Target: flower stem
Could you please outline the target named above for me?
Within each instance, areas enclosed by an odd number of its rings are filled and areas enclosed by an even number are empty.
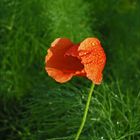
[[[95,85],[93,84],[92,83],[89,93],[88,98],[85,109],[84,113],[81,124],[78,130],[77,134],[75,138],[75,140],[78,140],[82,131],[83,128],[86,121],[87,115],[89,108],[90,103],[92,95]]]

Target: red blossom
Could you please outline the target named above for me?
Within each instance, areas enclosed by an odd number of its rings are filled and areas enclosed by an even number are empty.
[[[48,53],[45,60],[46,66],[45,68],[49,76],[50,76],[56,80],[58,82],[62,83],[66,82],[72,78],[74,76],[84,76],[91,80],[94,84],[100,84],[102,80],[102,72],[104,68],[106,61],[106,56],[104,51],[101,45],[99,40],[96,38],[88,38],[78,44],[73,44],[69,39],[65,38],[58,38],[52,43],[50,48],[48,49]]]

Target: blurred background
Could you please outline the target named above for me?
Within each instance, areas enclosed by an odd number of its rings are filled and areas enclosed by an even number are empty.
[[[73,140],[81,121],[82,116],[91,82],[81,77],[76,77],[66,84],[58,84],[48,76],[44,69],[44,60],[51,42],[58,37],[65,37],[69,38],[76,43],[80,42],[88,37],[96,37],[100,39],[107,56],[107,63],[104,72],[104,77],[103,82],[100,86],[96,86],[94,94],[91,103],[87,121],[81,136],[80,140],[140,140],[140,0],[0,0],[0,140]]]

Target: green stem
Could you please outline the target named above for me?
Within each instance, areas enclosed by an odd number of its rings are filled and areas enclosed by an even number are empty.
[[[88,98],[85,109],[84,113],[81,124],[78,131],[76,136],[75,139],[76,140],[78,140],[82,131],[83,128],[86,121],[87,115],[88,112],[91,99],[94,88],[94,86],[96,85],[92,84],[89,92]]]

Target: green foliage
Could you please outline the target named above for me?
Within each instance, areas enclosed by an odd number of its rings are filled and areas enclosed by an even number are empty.
[[[44,70],[44,61],[47,49],[52,41],[58,37],[67,37],[71,39],[75,42],[79,42],[85,38],[91,36],[98,37],[101,41],[107,55],[107,64],[104,73],[104,81],[102,85],[95,87],[95,91],[93,95],[87,121],[81,136],[80,140],[140,140],[140,94],[139,90],[140,80],[140,56],[139,58],[140,50],[139,46],[140,34],[139,19],[140,4],[138,0],[116,0],[86,0],[58,0],[54,1],[48,0],[27,0],[14,1],[6,0],[1,0],[0,3],[0,98],[0,139],[5,140],[52,140],[73,140],[81,121],[91,82],[82,78],[74,78],[69,82],[62,85],[57,83],[49,77],[47,75]]]
[[[1,15],[5,15],[2,13],[6,13],[5,17],[1,18],[1,31],[0,29],[1,34],[1,38],[0,42],[1,46],[1,78],[2,76],[1,84],[3,84],[2,89],[2,95],[9,97],[14,96],[18,97],[18,98],[24,94],[30,89],[32,82],[32,74],[36,71],[40,70],[43,65],[41,66],[42,62],[44,61],[44,57],[42,57],[43,53],[45,49],[43,38],[46,33],[46,25],[45,20],[43,20],[42,11],[40,10],[44,7],[43,6],[41,2],[33,1],[27,1],[21,0],[20,2],[16,1],[11,2],[5,1],[1,1],[1,7],[0,9],[4,9],[6,11],[1,11]],[[9,14],[10,9],[11,10],[12,10],[11,14]],[[10,21],[10,23],[7,22],[8,18]],[[44,21],[40,23],[39,21],[43,21]],[[33,69],[33,67],[35,68],[37,69]]]
[[[93,36],[93,34],[90,28],[90,25],[88,15],[89,15],[88,12],[89,12],[88,7],[89,4],[83,2],[85,1],[81,0],[78,0],[74,2],[72,1],[74,0],[68,0],[66,1],[62,0],[52,1],[48,0],[46,10],[47,8],[48,14],[49,19],[50,17],[50,23],[48,27],[50,30],[50,37],[53,41],[55,39],[53,38],[63,37],[67,37],[74,41],[75,42],[79,42],[86,37]],[[53,8],[56,7],[58,8]]]

